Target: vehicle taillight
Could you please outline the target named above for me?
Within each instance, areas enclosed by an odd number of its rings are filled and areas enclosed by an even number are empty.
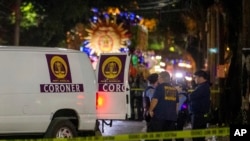
[[[99,108],[103,106],[104,104],[104,98],[101,94],[100,96],[97,92],[96,97],[96,108]]]

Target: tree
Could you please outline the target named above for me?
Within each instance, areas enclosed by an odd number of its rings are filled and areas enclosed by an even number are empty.
[[[14,30],[13,27],[13,25],[11,25],[11,22],[9,17],[14,9],[15,7],[14,8],[15,2],[15,0],[1,0],[0,3],[0,23],[1,21],[0,28],[0,44],[5,45],[3,44],[8,44],[12,43],[10,41],[14,42],[13,41],[13,34],[12,34]]]
[[[37,26],[30,26],[26,28],[20,27],[20,45],[39,46],[56,46],[60,44],[65,41],[66,37],[66,32],[76,25],[76,23],[81,22],[87,22],[89,16],[90,4],[91,0],[74,0],[74,3],[70,0],[66,0],[62,1],[58,0],[49,1],[49,0],[46,1],[22,0],[21,6],[27,4],[32,3],[32,6],[34,6],[34,9],[38,16],[34,22],[37,22]],[[13,36],[13,24],[6,19],[10,19],[11,15],[15,10],[16,5],[14,0],[8,1],[10,0],[4,0],[1,5],[8,6],[4,16],[9,18],[5,19],[7,24],[1,29],[6,29],[6,35]],[[6,42],[5,44],[9,45],[13,44],[13,38],[6,37]],[[24,20],[23,17],[21,17],[21,21]],[[20,16],[24,16],[23,14],[22,12]],[[0,17],[1,20],[1,14]],[[27,11],[30,12],[32,11]]]
[[[205,28],[205,24],[207,20],[207,10],[214,2],[210,0],[189,0],[186,5],[187,9],[189,9],[183,12],[182,13],[182,18],[186,26],[187,32],[187,44],[186,48],[189,53],[191,54],[194,59],[196,63],[196,69],[204,69],[205,60],[207,57],[206,33]]]
[[[52,46],[57,46],[66,40],[66,32],[68,31],[78,23],[78,22],[87,21],[86,18],[88,17],[89,9],[90,9],[89,4],[89,0],[85,1],[79,0],[74,0],[74,3],[70,0],[66,0],[62,1],[58,0],[55,0],[51,1],[36,1],[35,5],[40,9],[39,12],[41,16],[39,26],[28,30],[24,33],[22,34],[30,35],[29,40],[31,39],[33,42],[26,41],[33,45]]]

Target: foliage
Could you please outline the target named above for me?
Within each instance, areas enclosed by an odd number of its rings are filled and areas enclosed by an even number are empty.
[[[39,6],[43,6],[43,10],[42,8],[39,13],[43,16],[39,25],[36,29],[32,30],[27,30],[28,34],[33,34],[35,35],[29,38],[34,38],[32,44],[36,45],[49,46],[58,46],[58,44],[62,43],[66,38],[66,32],[76,25],[75,24],[81,21],[83,21],[85,15],[84,14],[89,10],[88,5],[88,1],[76,0],[73,2],[70,0],[66,0],[62,1],[58,0],[55,0],[51,1],[36,1],[37,8]],[[38,32],[31,32],[35,30]]]
[[[0,3],[0,23],[1,21],[0,28],[0,43],[1,45],[8,44],[9,44],[9,43],[11,39],[13,40],[12,34],[10,34],[14,31],[13,30],[9,31],[8,30],[12,28],[13,28],[11,24],[10,23],[10,19],[8,18],[12,11],[14,7],[15,0],[1,0]]]
[[[23,4],[22,2],[20,9],[22,16],[21,22],[20,25],[21,28],[28,28],[33,26],[37,26],[38,24],[38,16],[34,6],[31,2],[27,3],[28,2],[24,2]],[[11,22],[11,24],[15,24],[16,16],[15,12],[14,10],[11,14],[10,18]]]
[[[25,5],[29,7],[21,7],[22,14],[23,18],[22,26],[20,36],[20,45],[41,46],[56,46],[62,43],[66,38],[66,31],[74,27],[76,23],[81,22],[86,22],[87,17],[89,17],[88,12],[90,8],[89,4],[91,0],[74,0],[74,2],[71,0],[63,0],[65,1],[57,0],[46,0],[42,1],[38,0],[22,0],[22,5]],[[7,20],[12,18],[10,18],[16,7],[15,0],[4,0],[1,4],[7,7],[4,12],[6,13],[5,17],[9,17],[5,21],[4,27],[0,28],[0,31],[4,29],[6,30],[6,34],[9,37],[4,37],[5,43],[11,45],[13,38],[13,33],[14,28],[10,21]],[[4,16],[0,15],[0,19]]]

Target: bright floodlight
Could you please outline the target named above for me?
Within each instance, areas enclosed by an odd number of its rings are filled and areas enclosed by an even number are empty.
[[[175,72],[175,77],[178,78],[182,78],[183,76],[183,74],[179,72],[177,72],[176,74]]]

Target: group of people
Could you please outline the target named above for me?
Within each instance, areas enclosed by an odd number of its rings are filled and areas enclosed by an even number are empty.
[[[193,91],[189,95],[183,85],[173,85],[171,82],[171,78],[170,74],[166,71],[160,72],[159,74],[155,73],[152,74],[147,78],[148,82],[148,86],[144,92],[144,116],[147,123],[147,132],[158,132],[165,131],[182,130],[186,121],[182,118],[190,118],[192,129],[205,129],[207,122],[207,113],[209,112],[210,104],[210,86],[209,77],[207,73],[203,70],[199,70],[194,73],[193,78],[196,84],[196,86]],[[193,138],[193,141],[203,141],[206,139],[203,137],[199,138]],[[189,105],[183,105],[187,100]],[[175,139],[178,141],[182,141],[185,139]],[[183,114],[183,112],[188,112],[188,114]],[[188,117],[183,117],[184,115],[188,115]]]

